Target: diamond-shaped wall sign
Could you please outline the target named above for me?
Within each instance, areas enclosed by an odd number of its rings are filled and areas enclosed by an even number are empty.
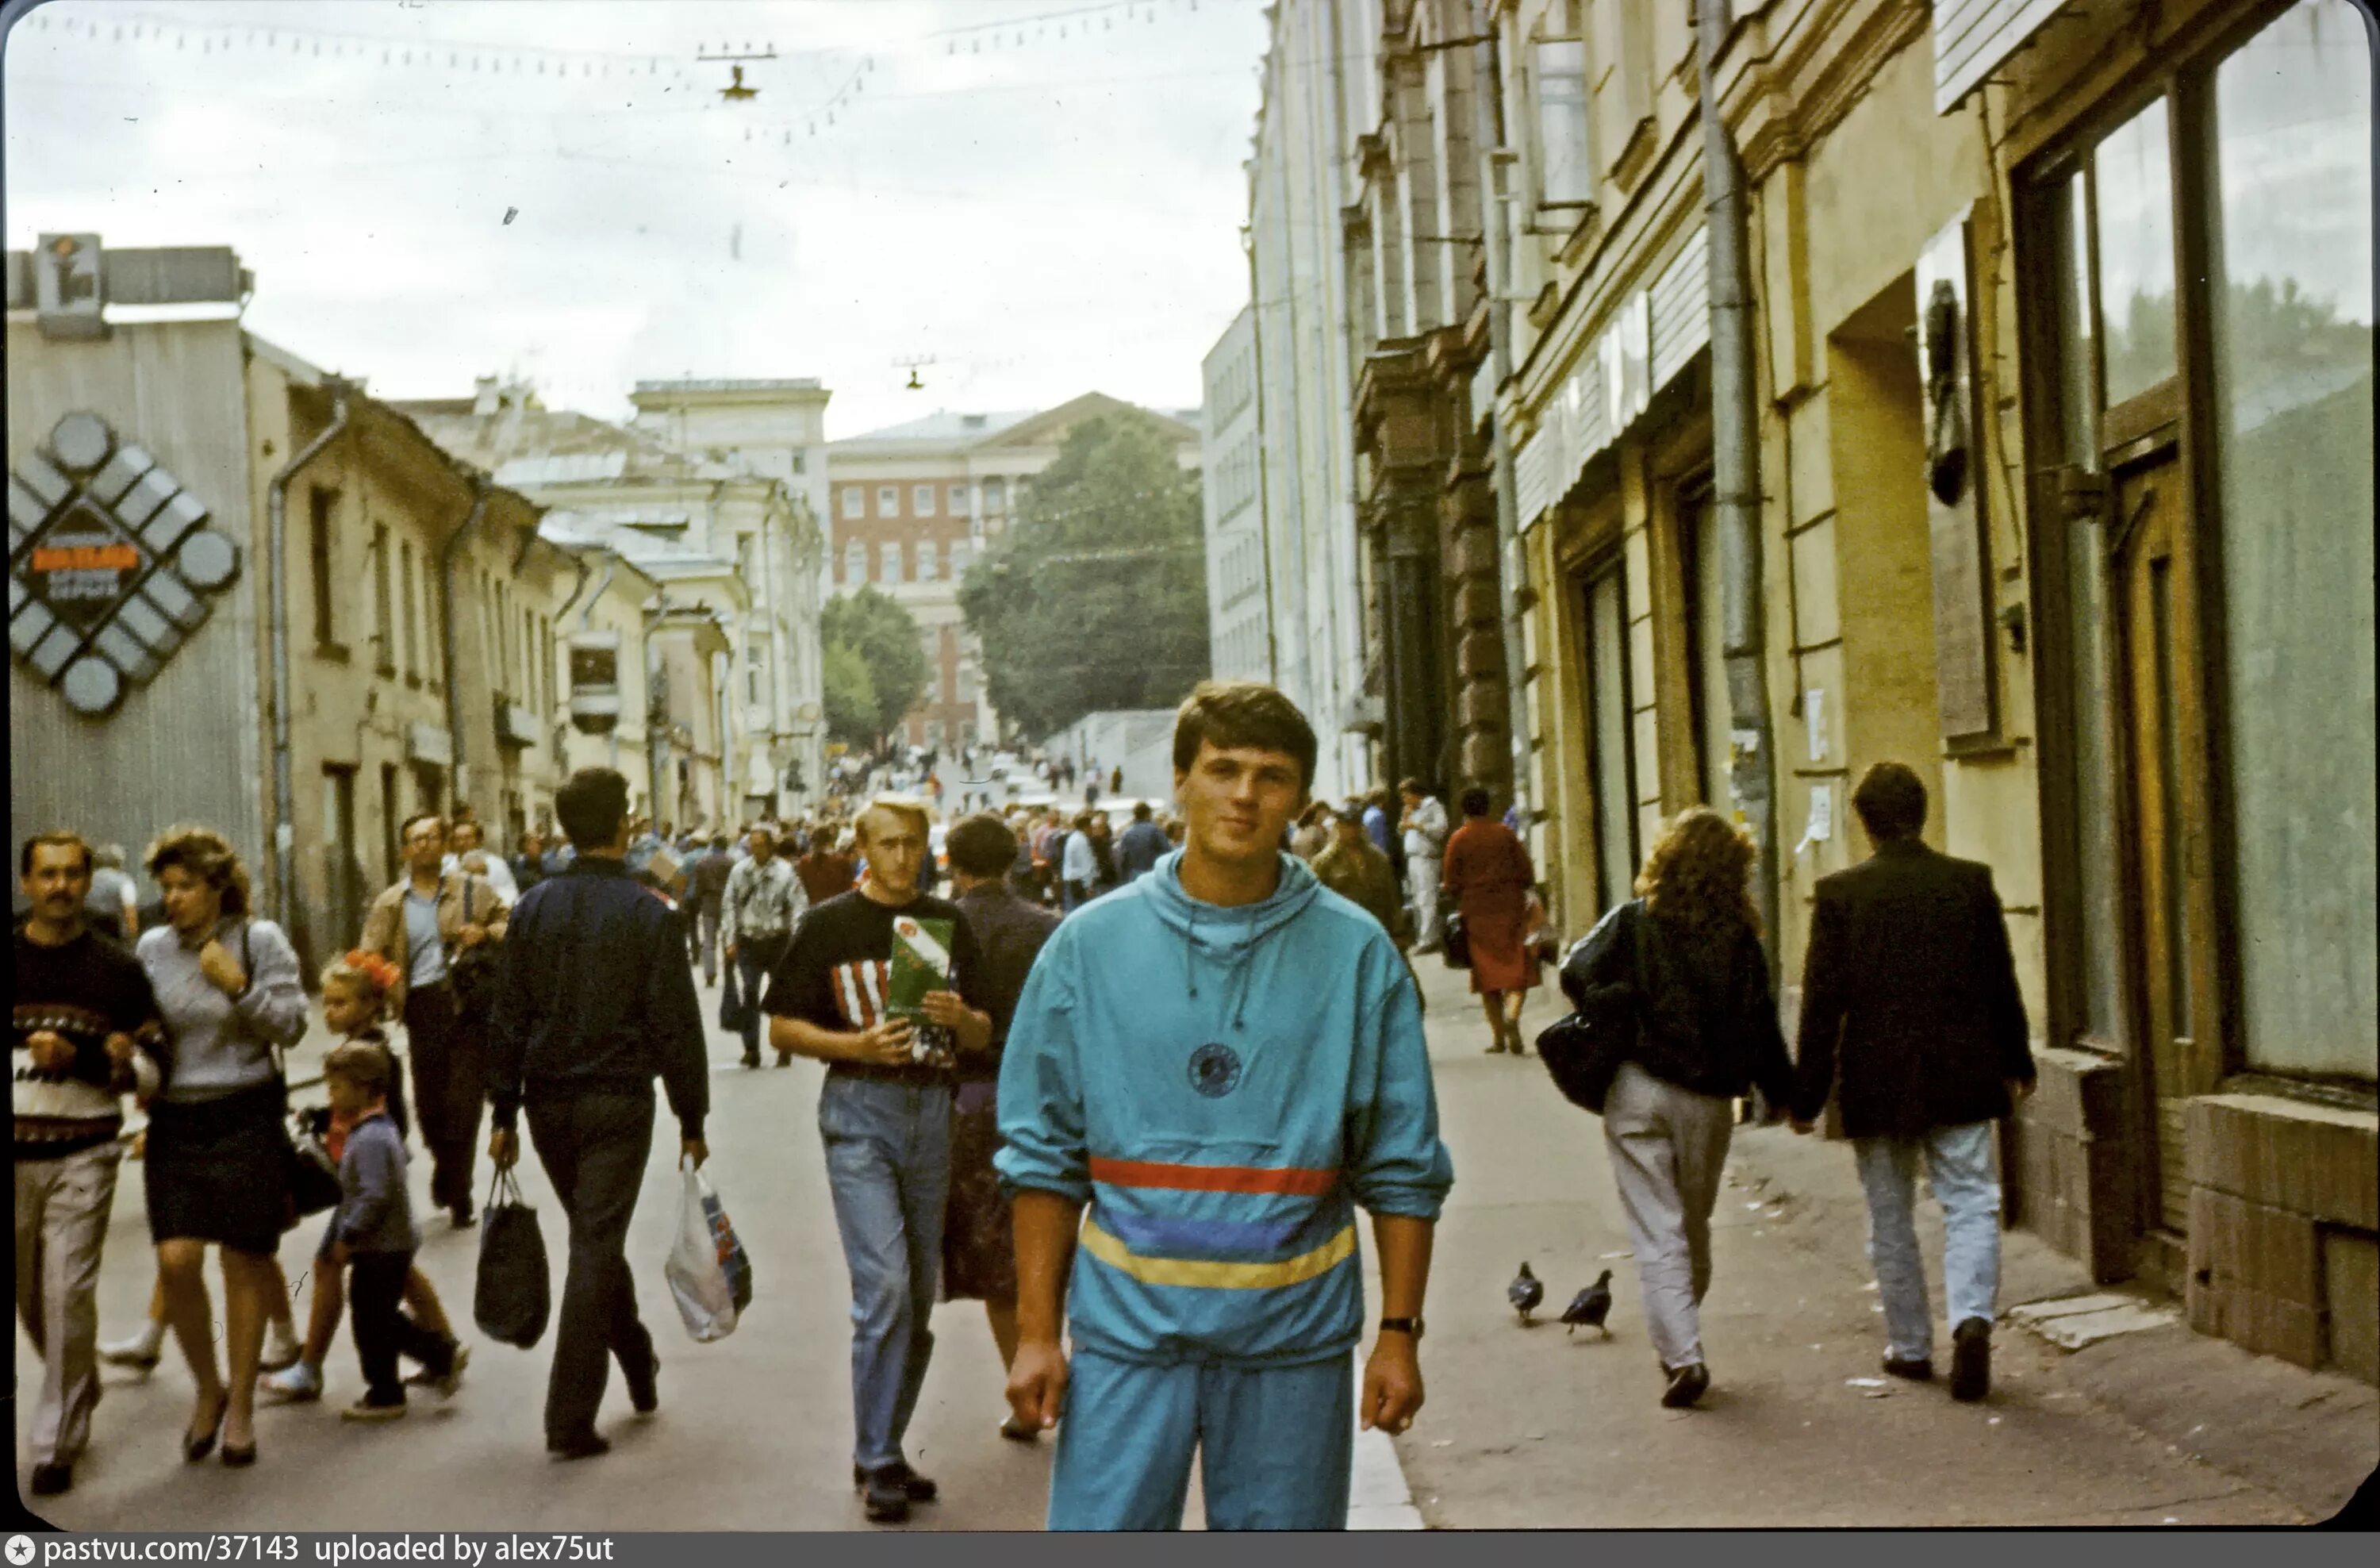
[[[28,456],[10,476],[9,638],[12,655],[58,689],[74,712],[98,719],[113,711],[129,687],[146,683],[208,615],[208,598],[227,589],[239,575],[240,551],[231,537],[204,526],[209,509],[140,446],[121,443],[102,418],[79,410],[59,420],[43,450]]]

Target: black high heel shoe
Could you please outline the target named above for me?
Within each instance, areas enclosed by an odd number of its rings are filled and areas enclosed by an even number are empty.
[[[201,1435],[193,1436],[186,1431],[185,1441],[186,1463],[195,1464],[204,1461],[215,1448],[228,1412],[228,1397],[227,1392],[210,1428]],[[250,1444],[250,1456],[252,1461],[252,1448]],[[226,1449],[226,1459],[230,1453]]]
[[[258,1455],[257,1445],[252,1441],[245,1446],[236,1446],[227,1442],[223,1445],[221,1458],[223,1465],[227,1467],[247,1467],[255,1465]]]

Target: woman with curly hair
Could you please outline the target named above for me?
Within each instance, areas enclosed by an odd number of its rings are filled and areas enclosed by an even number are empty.
[[[1610,911],[1568,957],[1560,975],[1564,990],[1582,1013],[1633,1008],[1637,1024],[1634,1045],[1611,1083],[1602,1116],[1615,1182],[1632,1234],[1648,1330],[1664,1371],[1664,1406],[1692,1406],[1709,1387],[1697,1313],[1711,1276],[1709,1227],[1734,1121],[1732,1101],[1756,1084],[1774,1107],[1790,1102],[1793,1075],[1781,1035],[1749,881],[1755,849],[1741,830],[1707,808],[1694,808],[1673,819],[1648,856],[1634,887],[1639,897]]]
[[[308,1006],[296,952],[278,925],[251,918],[249,876],[228,841],[210,829],[177,826],[151,845],[144,863],[164,892],[166,924],[142,932],[136,948],[170,1037],[164,1088],[151,1103],[145,1161],[146,1197],[166,1314],[198,1385],[198,1404],[185,1439],[185,1458],[196,1464],[221,1443],[223,1463],[237,1466],[255,1462],[253,1405],[270,1298],[280,1291],[275,1252],[292,1215],[283,1076],[274,1054],[304,1031]],[[209,1242],[222,1246],[228,1379],[217,1367],[212,1310],[201,1267]]]

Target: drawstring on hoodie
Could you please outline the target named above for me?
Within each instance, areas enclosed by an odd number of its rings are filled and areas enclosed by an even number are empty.
[[[1244,1033],[1246,1003],[1252,986],[1252,972],[1257,950],[1277,927],[1254,930],[1247,942],[1239,949],[1232,965],[1227,1001],[1232,1029]],[[1201,906],[1198,900],[1185,897],[1181,900],[1186,910],[1184,939],[1185,987],[1189,999],[1196,1000],[1200,995],[1196,981],[1196,962],[1198,952],[1196,932]]]

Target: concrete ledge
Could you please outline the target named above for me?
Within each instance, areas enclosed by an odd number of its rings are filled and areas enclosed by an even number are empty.
[[[2358,1231],[2380,1231],[2380,1114],[2263,1094],[2220,1094],[2195,1098],[2188,1102],[2185,1145],[2190,1184]]]

